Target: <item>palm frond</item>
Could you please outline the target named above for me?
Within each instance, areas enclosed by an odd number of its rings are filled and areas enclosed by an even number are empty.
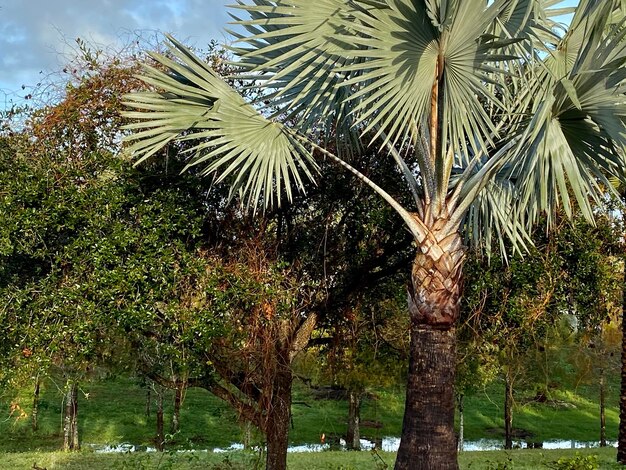
[[[314,131],[323,138],[334,133],[340,150],[345,139],[352,147],[361,143],[355,131],[355,123],[346,104],[351,90],[340,86],[347,77],[340,69],[354,62],[342,53],[344,46],[331,40],[342,32],[353,31],[355,12],[384,7],[384,2],[361,1],[358,5],[340,0],[318,0],[314,2],[307,0],[253,0],[250,5],[238,0],[234,8],[246,12],[250,19],[244,19],[235,14],[231,15],[239,29],[231,31],[237,40],[231,48],[239,58],[234,64],[243,71],[235,77],[251,81],[263,90],[263,99],[289,119],[295,119],[302,131]],[[249,35],[239,32],[243,27]]]
[[[125,96],[125,105],[135,110],[124,112],[125,117],[136,121],[125,128],[139,130],[127,138],[133,142],[128,151],[138,158],[137,165],[171,143],[184,141],[189,147],[186,151],[191,157],[186,168],[199,166],[202,174],[218,173],[217,182],[231,177],[231,197],[239,192],[247,201],[248,206],[256,208],[259,203],[266,207],[280,203],[284,193],[291,200],[293,186],[303,190],[305,180],[312,180],[317,167],[309,150],[281,123],[268,119],[248,103],[207,65],[174,38],[170,37],[169,55],[151,54],[162,68],[146,67],[141,79],[161,91],[129,94]]]
[[[535,97],[522,138],[526,144],[517,157],[513,176],[522,190],[521,202],[525,205],[530,223],[536,220],[540,213],[551,211],[561,205],[567,213],[571,213],[571,196],[575,199],[584,216],[591,220],[593,216],[591,201],[600,201],[605,188],[610,188],[606,175],[616,175],[623,179],[625,164],[622,150],[626,147],[626,101],[624,97],[624,66],[626,59],[626,45],[621,34],[615,32],[607,37],[607,23],[611,13],[611,2],[604,3],[582,0],[581,7],[586,16],[577,15],[573,24],[575,29],[567,34],[559,48],[565,53],[548,56],[542,65],[545,71],[536,75],[532,91]]]

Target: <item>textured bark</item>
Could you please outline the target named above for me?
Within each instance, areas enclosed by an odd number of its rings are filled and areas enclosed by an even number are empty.
[[[438,329],[416,329],[412,331],[410,364],[402,437],[395,466],[396,470],[405,470],[458,469],[456,443],[454,431],[454,393],[453,389],[455,366],[455,328],[446,330]]]
[[[63,451],[75,451],[80,449],[78,431],[78,405],[77,401],[78,393],[78,385],[74,382],[68,381],[66,388],[63,426],[64,438]]]
[[[354,390],[350,390],[348,396],[349,403],[348,424],[346,439],[346,445],[348,450],[360,450],[360,410],[362,397],[362,393]]]
[[[462,282],[462,268],[465,251],[458,233],[446,233],[440,230],[445,226],[445,220],[434,221],[432,231],[422,240],[418,240],[419,251],[413,264],[411,280],[409,287],[409,312],[411,320],[411,339],[406,401],[402,435],[395,466],[396,470],[458,470],[456,437],[454,431],[454,414],[455,410],[454,387],[456,360],[456,322],[459,315],[460,297]]]
[[[271,397],[268,413],[265,431],[267,442],[266,470],[287,470],[287,456],[288,438],[291,410],[291,393],[293,377],[290,365],[286,356],[284,361],[279,361],[279,369],[276,374]]]
[[[63,418],[63,430],[64,436],[63,451],[70,451],[71,433],[71,415],[72,411],[71,398],[71,392],[68,384],[65,394],[64,398],[65,404]]]
[[[512,449],[512,431],[513,417],[512,413],[513,397],[513,388],[512,379],[508,370],[507,370],[505,378],[505,394],[504,411],[505,433],[505,449]]]

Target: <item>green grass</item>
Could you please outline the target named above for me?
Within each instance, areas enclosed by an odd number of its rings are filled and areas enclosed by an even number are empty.
[[[145,446],[154,446],[156,419],[153,403],[151,417],[146,417],[146,390],[130,379],[118,378],[84,385],[79,396],[79,429],[81,442],[100,445],[110,445],[128,443]],[[0,403],[5,411],[4,419],[0,419],[0,435],[6,437],[0,441],[0,452],[39,450],[50,451],[59,449],[62,438],[62,397],[54,383],[48,381],[41,392],[38,431],[34,432],[30,428],[31,399],[30,390],[25,390],[14,400],[6,400]],[[239,424],[236,413],[227,405],[203,389],[188,389],[181,412],[181,432],[169,441],[169,448],[191,448],[202,449],[228,446],[243,439],[243,427]],[[346,428],[347,405],[345,401],[317,399],[302,384],[294,384],[293,427],[290,433],[290,443],[295,444],[320,443],[320,436],[324,434],[329,437],[344,435]],[[362,412],[362,420],[383,423],[382,428],[362,428],[363,437],[373,439],[400,433],[404,398],[402,391],[380,391],[376,400],[365,400]],[[9,418],[8,411],[11,401],[16,401],[28,416],[20,419],[18,412]],[[169,391],[166,395],[166,433],[171,419],[173,395]],[[252,437],[260,440],[258,434]]]
[[[49,470],[63,469],[68,470],[130,469],[165,469],[188,470],[202,469],[225,470],[229,469],[244,470],[252,470],[263,458],[255,454],[240,452],[221,454],[198,452],[186,454],[169,454],[141,453],[116,455],[85,452],[72,454],[60,453],[27,452],[2,454],[2,470],[21,470],[31,469],[34,463]],[[603,449],[584,449],[579,451],[561,450],[525,450],[461,453],[459,459],[460,469],[493,469],[502,468],[520,470],[530,470],[545,469],[561,458],[596,456],[600,469],[622,468],[615,463],[616,450],[611,448]],[[295,470],[379,470],[392,467],[396,456],[392,453],[346,452],[329,451],[318,453],[289,453],[288,458],[288,469]]]
[[[535,442],[554,440],[598,441],[600,433],[600,413],[596,389],[592,387],[579,387],[576,392],[570,391],[553,391],[551,395],[552,403],[523,402],[531,395],[518,396],[513,415],[513,427],[531,434],[530,441]],[[504,435],[503,408],[504,387],[500,384],[493,384],[487,389],[465,399],[465,439],[474,440],[484,438],[500,438]],[[619,388],[617,384],[613,384],[607,391],[606,426],[607,439],[613,440],[617,439],[619,420]]]
[[[150,418],[145,415],[146,389],[139,386],[137,382],[126,378],[117,378],[84,385],[79,396],[79,413],[80,439],[83,444],[113,445],[126,442],[137,445],[152,446],[155,433],[154,405]],[[556,405],[533,403],[522,405],[523,396],[518,397],[518,404],[514,411],[514,428],[524,430],[532,435],[529,440],[535,442],[556,439],[571,439],[583,441],[597,441],[599,437],[599,412],[596,397],[597,392],[591,388],[579,388],[575,393],[571,391],[554,392],[553,397],[559,401]],[[24,390],[17,399],[0,401],[4,416],[0,418],[0,452],[51,451],[59,449],[62,441],[61,395],[54,382],[46,382],[41,394],[39,430],[33,433],[30,428],[31,390]],[[228,406],[204,390],[191,388],[186,395],[181,414],[181,432],[172,438],[168,444],[169,449],[211,449],[215,447],[227,447],[232,443],[242,441],[243,433],[235,412]],[[296,381],[294,389],[293,422],[290,438],[291,444],[319,443],[321,434],[328,436],[340,436],[345,433],[347,405],[343,400],[316,400],[306,387]],[[485,438],[501,439],[503,434],[502,399],[504,393],[502,385],[494,384],[487,389],[467,398],[465,402],[465,440],[474,440]],[[382,422],[382,428],[362,427],[362,436],[371,439],[400,435],[404,397],[401,389],[376,391],[376,398],[365,400],[361,415],[362,422]],[[616,440],[618,424],[618,388],[614,383],[607,398],[607,438]],[[9,417],[9,404],[16,401],[28,417],[20,419],[18,411]],[[166,432],[169,427],[173,398],[170,392],[166,398]]]

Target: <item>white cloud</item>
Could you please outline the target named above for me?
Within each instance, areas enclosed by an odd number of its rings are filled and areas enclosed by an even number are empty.
[[[75,45],[75,40],[78,36],[87,42],[107,46],[120,45],[131,37],[131,33],[137,31],[158,31],[171,33],[188,44],[203,47],[213,38],[223,42],[227,37],[223,30],[229,18],[225,6],[230,0],[27,0],[0,0],[0,107],[5,95],[11,97],[15,91],[20,96],[22,85],[33,86],[45,75],[59,70],[67,61],[65,54],[71,53]]]

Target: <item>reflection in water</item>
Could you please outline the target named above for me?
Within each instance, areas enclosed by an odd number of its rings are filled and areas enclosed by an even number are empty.
[[[599,447],[599,442],[585,442],[570,440],[552,440],[543,442],[513,441],[513,448],[571,449]],[[156,452],[155,448],[122,443],[117,445],[99,445],[93,444],[87,445],[99,453]],[[346,444],[343,439],[339,439],[334,442],[323,444],[306,444],[289,446],[288,452],[318,452],[332,450],[346,450]],[[376,448],[383,451],[394,452],[398,450],[400,438],[396,437],[385,437],[376,441],[361,439],[361,450],[368,451]],[[495,439],[482,439],[475,441],[464,441],[463,451],[503,450],[504,446],[504,441]],[[243,444],[235,443],[226,448],[214,448],[211,452],[227,452],[243,450]],[[617,447],[617,441],[608,441],[607,446]],[[193,451],[209,451],[209,450],[194,449]]]

